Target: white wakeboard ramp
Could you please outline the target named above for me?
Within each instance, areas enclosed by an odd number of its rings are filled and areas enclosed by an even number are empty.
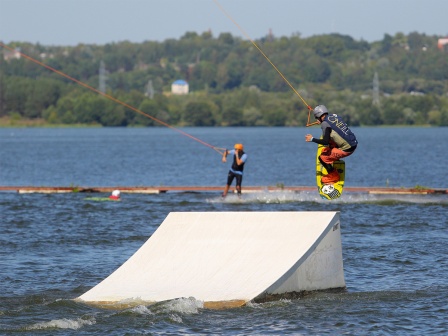
[[[141,304],[149,304],[173,299],[193,297],[198,300],[203,301],[206,308],[225,308],[241,306],[252,300],[262,299],[271,295],[279,295],[309,291],[345,288],[342,253],[339,212],[172,212],[138,251],[113,273],[97,285],[76,299],[83,302],[114,308],[118,308]]]

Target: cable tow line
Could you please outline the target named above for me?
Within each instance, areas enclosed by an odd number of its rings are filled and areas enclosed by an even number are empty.
[[[234,24],[243,34],[255,47],[265,58],[288,85],[293,91],[300,99],[308,109],[308,120],[306,126],[307,127],[317,124],[317,122],[309,123],[312,110],[313,110],[311,106],[307,104],[305,100],[288,80],[269,58],[248,34],[244,30],[226,11],[220,4],[217,0],[213,0],[217,6]]]
[[[151,119],[158,123],[171,129],[185,136],[202,144],[203,145],[213,149],[219,153],[223,155],[223,148],[213,146],[204,141],[185,132],[162,121],[114,97],[95,88],[60,71],[29,56],[10,47],[0,42],[0,46],[10,51],[18,53],[23,57],[64,77],[88,89],[101,95],[110,100],[138,113]]]

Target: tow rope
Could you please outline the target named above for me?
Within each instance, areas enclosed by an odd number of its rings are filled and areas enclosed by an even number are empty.
[[[116,98],[93,87],[83,82],[68,75],[61,71],[54,68],[35,59],[34,58],[16,50],[0,42],[0,46],[12,52],[19,53],[23,57],[47,69],[56,73],[61,76],[66,78],[74,82],[79,85],[84,87],[98,94],[103,96],[108,99],[125,107],[151,119],[158,123],[171,129],[202,144],[203,145],[213,149],[222,155],[224,154],[225,148],[217,147],[210,144],[198,138],[179,129],[136,108]]]
[[[300,99],[308,109],[308,118],[306,126],[307,127],[314,125],[318,123],[317,121],[310,124],[310,116],[313,109],[305,100],[288,80],[269,58],[248,34],[244,30],[227,12],[220,4],[217,0],[213,0],[217,6],[234,24],[242,33],[255,47],[264,57],[271,65],[292,90]]]

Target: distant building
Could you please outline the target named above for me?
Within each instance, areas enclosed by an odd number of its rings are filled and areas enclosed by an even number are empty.
[[[172,83],[171,90],[172,94],[181,95],[190,93],[189,92],[189,86],[187,82],[183,80],[176,80],[176,81]]]
[[[438,41],[438,48],[443,51],[444,51],[446,43],[447,45],[448,43],[448,37],[446,38],[440,38]]]
[[[21,58],[20,49],[21,48],[17,48],[13,51],[5,50],[4,52],[4,56],[3,56],[5,61],[8,61],[12,59],[19,59]]]

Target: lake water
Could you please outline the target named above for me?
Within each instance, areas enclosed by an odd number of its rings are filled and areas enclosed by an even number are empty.
[[[346,193],[336,201],[321,200],[315,192],[292,193],[288,192],[245,194],[241,202],[234,202],[232,195],[222,202],[217,192],[148,194],[122,194],[122,202],[96,202],[85,198],[107,196],[103,194],[70,193],[66,194],[20,194],[13,192],[0,192],[0,335],[149,335],[154,334],[177,335],[415,335],[448,334],[448,215],[448,195],[375,195]],[[340,211],[344,266],[347,291],[342,293],[314,293],[297,300],[283,300],[261,304],[251,303],[242,308],[215,311],[206,309],[195,298],[182,298],[153,305],[120,310],[107,310],[91,307],[72,300],[100,282],[130,257],[151,235],[171,211]],[[220,155],[208,147],[168,128],[8,129],[0,129],[0,186],[224,186],[229,164],[220,162]],[[357,152],[346,159],[346,186],[412,187],[419,186],[448,189],[446,148],[448,128],[353,128],[360,142]],[[305,133],[320,135],[320,128],[186,128],[182,130],[213,146],[231,148],[234,143],[242,142],[249,156],[245,171],[243,186],[313,186],[315,182],[314,167],[316,145],[304,141]]]

